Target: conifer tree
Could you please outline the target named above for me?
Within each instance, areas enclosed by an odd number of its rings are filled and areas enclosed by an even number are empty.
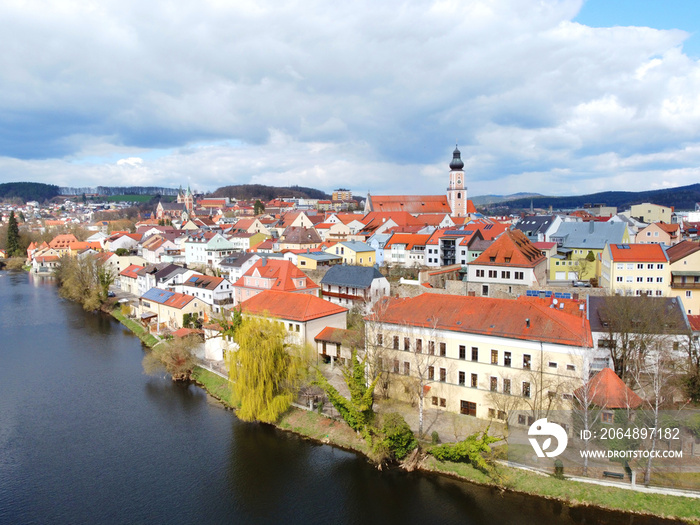
[[[20,256],[20,245],[19,230],[17,221],[13,210],[10,213],[7,231],[7,238],[6,247],[8,256]]]

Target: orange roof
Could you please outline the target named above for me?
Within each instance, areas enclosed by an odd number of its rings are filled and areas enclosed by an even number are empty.
[[[667,262],[667,258],[660,244],[610,244],[609,249],[612,260],[616,262]]]
[[[688,315],[688,320],[692,330],[698,332],[696,331],[700,331],[700,315]]]
[[[183,338],[192,335],[199,335],[203,334],[203,330],[186,328],[181,328],[171,333],[175,338]]]
[[[395,212],[399,212],[403,211],[411,213],[441,213],[450,214],[452,211],[448,203],[446,195],[396,195],[392,196],[369,196],[372,211]]]
[[[427,242],[431,236],[431,234],[423,234],[401,233],[394,233],[390,238],[385,245],[385,249],[390,247],[395,244],[405,244],[407,250],[413,249],[414,246],[423,246],[427,244]]]
[[[290,261],[286,260],[269,259],[258,259],[233,286],[246,288],[245,278],[257,274],[262,278],[276,280],[272,287],[277,291],[299,291],[318,288],[320,287],[312,281]],[[303,278],[306,285],[300,288],[296,286],[293,279]]]
[[[61,234],[53,238],[49,243],[49,247],[56,249],[64,249],[69,248],[70,242],[76,242],[79,240],[72,234]]]
[[[477,259],[467,264],[480,265],[490,265],[524,267],[534,267],[546,260],[546,256],[530,242],[528,238],[519,230],[508,230],[491,244]]]
[[[679,260],[699,250],[700,250],[700,243],[685,240],[666,249],[666,253],[671,263],[674,263]]]
[[[303,322],[345,312],[348,312],[347,308],[331,303],[311,294],[300,294],[278,291],[266,290],[241,303],[241,309],[243,313],[255,315],[268,315],[273,318],[293,320]]]
[[[672,235],[676,235],[680,232],[680,226],[681,225],[677,224],[656,223],[657,226],[664,231]]]
[[[393,221],[399,226],[407,226],[409,225],[424,226],[424,223],[419,220],[408,212],[402,211],[395,212],[370,212],[360,219],[367,229],[375,229],[377,228],[389,220]]]
[[[531,340],[582,347],[591,347],[592,343],[588,321],[582,317],[559,311],[533,301],[520,301],[516,300],[425,293],[416,297],[403,299],[393,298],[382,301],[374,314],[379,322],[405,326],[411,326],[470,333],[525,340]]]
[[[138,265],[132,264],[120,272],[120,275],[131,278],[136,279],[137,279],[138,275],[136,273],[137,271],[142,269],[143,267]]]
[[[585,385],[581,387],[574,392],[577,398],[584,402],[591,402],[597,406],[611,409],[626,408],[636,409],[643,403],[643,399],[630,389],[615,373],[611,368],[605,368],[599,372]]]

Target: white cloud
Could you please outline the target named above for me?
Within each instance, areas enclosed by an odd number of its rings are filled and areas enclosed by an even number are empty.
[[[700,67],[681,52],[685,32],[632,27],[593,28],[572,22],[581,7],[581,0],[433,1],[332,4],[325,2],[224,2],[186,3],[110,1],[95,3],[5,2],[0,7],[0,24],[5,52],[0,55],[0,180],[40,180],[64,185],[185,184],[211,189],[221,185],[251,182],[316,186],[326,190],[351,182],[357,193],[417,193],[443,191],[454,138],[460,140],[471,194],[528,191],[561,194],[609,189],[642,189],[657,184],[695,183],[700,127]]]

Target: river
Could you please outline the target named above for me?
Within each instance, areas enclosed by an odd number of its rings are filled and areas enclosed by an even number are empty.
[[[141,365],[144,349],[138,339],[107,315],[83,312],[79,306],[59,298],[53,282],[22,273],[0,272],[0,524],[99,524],[180,523],[185,524],[252,523],[427,524],[431,523],[490,524],[655,523],[659,521],[589,509],[573,509],[555,502],[509,494],[439,476],[395,471],[379,472],[357,454],[314,443],[264,425],[243,423],[194,386],[175,385],[167,377],[144,376]]]

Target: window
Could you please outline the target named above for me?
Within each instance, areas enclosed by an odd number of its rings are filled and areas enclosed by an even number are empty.
[[[394,336],[393,339],[393,349],[398,350],[399,348],[399,338],[398,336]]]
[[[433,341],[429,341],[428,346],[428,352],[430,355],[434,355],[435,347],[435,342]]]
[[[446,369],[444,368],[440,368],[440,381],[442,382],[446,382]]]
[[[409,351],[410,349],[410,338],[406,337],[404,337],[404,351]]]
[[[524,272],[523,272],[518,271],[514,272],[514,278],[517,280],[524,280]]]
[[[377,336],[377,345],[383,345],[383,335],[382,333],[378,333]]]
[[[445,357],[446,355],[446,343],[442,342],[440,344],[440,356]]]
[[[460,413],[465,415],[476,416],[476,403],[461,400],[460,405]]]
[[[624,264],[622,263],[617,263],[616,265],[616,269],[619,270],[623,270],[624,268]]]
[[[531,367],[531,356],[526,354],[524,354],[523,357],[523,368],[526,369],[530,369]]]
[[[504,366],[509,367],[511,366],[511,352],[507,351],[505,352],[504,353]]]
[[[663,277],[657,277],[656,280],[657,283],[663,283]]]
[[[410,363],[408,362],[404,362],[404,375],[410,375]]]
[[[434,368],[433,366],[429,366],[428,369],[428,379],[430,380],[434,380]]]
[[[496,415],[495,409],[491,408],[489,408],[488,411],[488,417],[492,419],[495,418],[495,413]]]
[[[510,271],[502,271],[501,274],[501,278],[504,279],[510,279]]]
[[[567,364],[566,368],[568,372],[569,371],[575,371],[576,369],[575,365],[571,364]]]
[[[661,270],[665,269],[664,268],[664,267],[663,263],[660,263],[656,265],[656,269]]]
[[[477,374],[472,373],[471,376],[471,387],[476,388],[478,385],[478,378]]]
[[[647,277],[646,282],[650,282],[648,283],[654,282],[654,278],[652,277]]]
[[[643,282],[643,277],[639,276],[636,278],[636,282]]]
[[[484,270],[482,269],[477,269],[476,272],[476,276],[479,277],[484,277]]]
[[[489,278],[497,278],[497,273],[499,273],[495,270],[489,270]]]
[[[609,412],[605,411],[601,413],[601,419],[602,423],[607,424],[612,424],[614,419],[613,414],[613,412]]]
[[[436,396],[432,396],[431,401],[432,405],[437,406],[438,404],[438,397]]]
[[[652,270],[654,269],[654,265],[653,263],[649,263],[648,265],[647,263],[647,269]]]
[[[634,269],[634,264],[632,263],[627,263],[626,267],[629,271],[630,270]]]
[[[446,406],[446,399],[444,398],[440,398],[439,403],[440,401],[440,407],[445,408]]]
[[[399,373],[400,365],[399,361],[400,360],[396,359],[394,361],[394,373]]]
[[[471,350],[471,360],[476,362],[477,360],[478,362],[478,348],[476,347],[472,347]]]
[[[623,282],[623,277],[621,276],[617,276],[616,278],[616,282]]]
[[[300,325],[298,324],[296,325],[295,326],[295,330],[296,332],[300,332]]]
[[[496,392],[497,390],[498,382],[497,377],[492,377],[494,376],[490,377],[490,389],[492,392]]]
[[[422,339],[417,339],[416,342],[416,353],[422,353]]]
[[[498,350],[491,350],[491,364],[498,364]]]
[[[551,360],[548,364],[549,368],[554,368],[555,370],[558,366],[556,362],[551,362]]]
[[[530,383],[528,382],[523,382],[522,385],[522,396],[528,398],[530,397]]]
[[[459,385],[464,387],[466,379],[466,375],[465,372],[461,371],[459,373]]]
[[[459,359],[466,359],[466,346],[464,345],[460,345],[459,348]]]
[[[506,418],[506,412],[502,410],[498,410],[497,414],[497,418],[501,420],[505,420]]]
[[[506,394],[510,395],[511,391],[511,380],[509,379],[505,379],[504,377],[503,382],[503,393]]]
[[[685,296],[689,298],[692,297],[692,291],[689,290],[685,292]]]
[[[637,269],[642,269],[644,268],[644,264],[642,263],[638,263],[637,265]]]

